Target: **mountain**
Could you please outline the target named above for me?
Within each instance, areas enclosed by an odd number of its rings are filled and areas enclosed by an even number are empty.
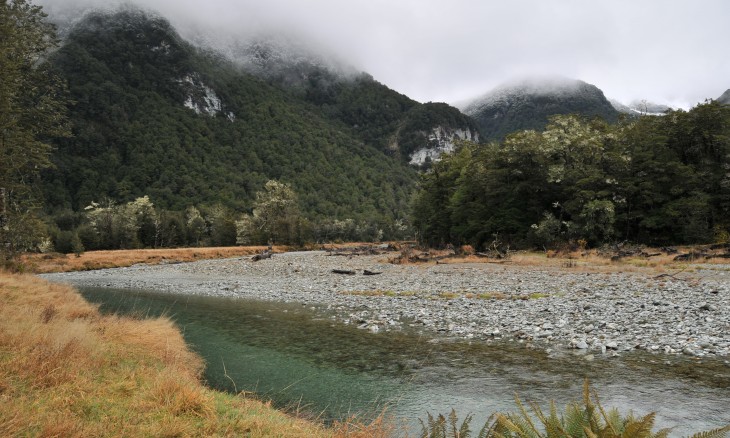
[[[513,131],[533,129],[538,130],[544,128],[552,115],[576,113],[588,117],[601,117],[611,122],[617,120],[618,112],[605,97],[602,91],[593,85],[577,80],[558,77],[537,77],[505,84],[474,100],[460,105],[463,112],[473,118],[485,139],[501,139]]]
[[[633,116],[645,115],[662,116],[668,111],[672,110],[673,108],[669,106],[646,101],[647,100],[635,100],[627,105],[613,99],[608,100],[614,108],[621,113]]]
[[[730,89],[728,89],[716,100],[719,102],[725,105],[730,105]]]
[[[242,70],[222,54],[199,49],[182,39],[165,19],[130,7],[114,13],[92,12],[74,26],[52,60],[58,72],[67,79],[73,104],[69,109],[75,137],[59,142],[53,158],[56,168],[44,175],[46,202],[50,210],[81,209],[93,202],[107,198],[123,203],[147,194],[158,207],[180,211],[191,205],[212,205],[218,203],[236,211],[245,211],[269,178],[289,183],[299,196],[301,208],[309,218],[352,218],[377,222],[390,222],[406,215],[417,172],[404,160],[387,153],[377,142],[366,141],[366,133],[341,121],[337,114],[352,112],[363,118],[362,126],[376,126],[379,122],[358,110],[373,105],[373,113],[392,102],[404,102],[395,124],[406,123],[405,110],[420,106],[367,78],[343,88],[357,91],[360,87],[381,90],[372,103],[337,97],[349,105],[334,110],[335,116],[309,101]]]
[[[294,96],[320,108],[323,114],[334,121],[347,124],[361,140],[414,165],[422,165],[428,161],[438,159],[441,153],[452,151],[459,140],[479,141],[478,130],[473,121],[455,108],[443,103],[430,103],[422,104],[394,91],[377,81],[367,73],[359,72],[334,58],[313,50],[303,42],[275,36],[270,36],[229,44],[204,43],[211,47],[222,48],[223,53],[245,71]]]

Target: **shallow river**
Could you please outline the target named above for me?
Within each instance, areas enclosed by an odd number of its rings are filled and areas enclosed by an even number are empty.
[[[546,405],[552,399],[561,407],[571,401],[580,401],[583,379],[588,377],[604,406],[618,407],[623,414],[631,410],[638,416],[657,411],[657,427],[675,427],[672,436],[685,436],[697,431],[730,424],[730,367],[727,361],[702,362],[668,356],[631,354],[616,358],[598,356],[592,359],[566,352],[551,355],[524,347],[438,340],[404,332],[372,333],[334,322],[324,311],[298,305],[214,297],[161,294],[156,292],[92,288],[82,288],[82,295],[91,302],[100,303],[102,311],[149,316],[167,315],[177,323],[189,345],[203,357],[207,364],[205,378],[212,387],[232,391],[253,391],[274,401],[278,406],[301,411],[329,420],[356,414],[364,418],[384,410],[414,428],[430,412],[447,414],[453,406],[461,418],[469,413],[474,414],[474,425],[481,425],[493,411],[515,411],[514,395]]]

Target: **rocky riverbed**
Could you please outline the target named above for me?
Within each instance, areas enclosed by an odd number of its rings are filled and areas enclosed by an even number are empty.
[[[153,290],[170,293],[228,296],[274,301],[296,302],[312,307],[345,323],[375,332],[394,330],[416,330],[441,338],[478,339],[484,341],[519,342],[547,350],[572,349],[590,356],[595,354],[616,355],[637,349],[664,354],[726,358],[730,353],[730,267],[726,265],[693,265],[692,273],[673,276],[658,276],[656,272],[594,272],[578,268],[527,267],[492,263],[395,265],[387,263],[385,255],[338,256],[316,251],[278,254],[269,259],[254,262],[247,258],[240,258],[159,265],[137,265],[133,267],[43,275],[50,280],[78,285]],[[352,271],[353,275],[333,273],[333,270]]]

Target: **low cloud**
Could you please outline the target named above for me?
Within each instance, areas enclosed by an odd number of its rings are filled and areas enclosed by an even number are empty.
[[[600,87],[607,96],[623,101],[642,99],[688,107],[709,98],[716,98],[730,87],[730,58],[726,54],[730,31],[725,22],[730,13],[730,3],[723,0],[647,0],[640,2],[625,0],[563,0],[548,2],[537,0],[518,0],[510,2],[411,0],[393,2],[389,0],[312,0],[304,2],[293,0],[145,0],[138,3],[165,16],[186,36],[215,33],[223,40],[230,38],[249,38],[254,35],[284,33],[306,39],[325,52],[332,53],[391,87],[419,101],[458,101],[477,96],[512,78],[531,75],[558,75],[580,79]],[[36,0],[55,16],[73,8],[110,7],[121,3],[107,0]]]

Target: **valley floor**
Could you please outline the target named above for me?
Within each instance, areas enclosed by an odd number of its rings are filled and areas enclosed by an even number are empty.
[[[168,293],[213,295],[301,303],[340,321],[374,332],[412,329],[440,338],[478,339],[487,342],[515,342],[552,352],[571,350],[591,357],[595,354],[614,356],[637,350],[696,358],[717,358],[726,362],[730,351],[730,267],[726,264],[702,264],[663,266],[660,270],[626,265],[598,266],[510,263],[390,264],[388,260],[398,254],[344,256],[323,251],[275,254],[272,258],[255,262],[248,257],[157,265],[136,265],[124,268],[44,275],[49,279],[76,285],[155,290]],[[353,271],[353,276],[333,271]],[[364,275],[366,270],[378,275]]]

